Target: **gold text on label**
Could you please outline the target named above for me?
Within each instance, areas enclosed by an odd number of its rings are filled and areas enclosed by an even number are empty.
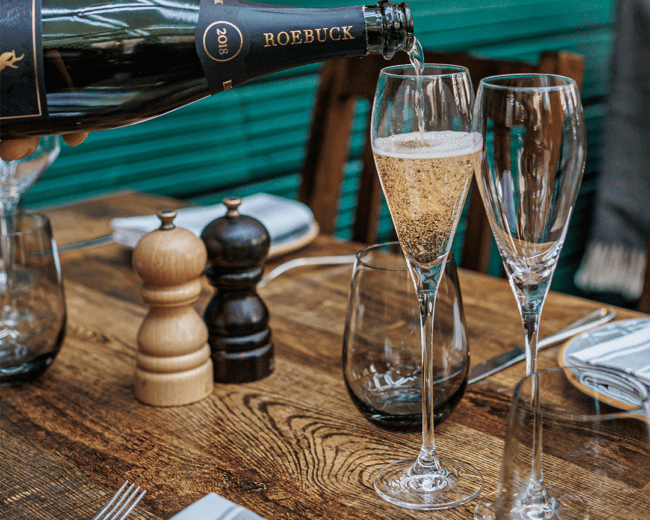
[[[264,33],[265,41],[264,47],[271,47],[291,45],[310,44],[316,42],[323,43],[327,41],[351,40],[355,39],[350,32],[353,26],[343,26],[337,27],[286,31],[276,33]]]
[[[212,60],[220,62],[226,62],[236,57],[242,49],[244,41],[242,33],[237,26],[227,21],[216,21],[209,25],[205,31],[203,37],[203,48],[205,52]],[[235,43],[231,48],[229,44],[229,31],[231,37],[235,37]],[[212,43],[209,49],[208,41],[209,37]],[[216,47],[212,44],[217,43]]]
[[[19,67],[14,64],[24,58],[24,54],[19,57],[15,56],[17,55],[14,49],[13,51],[0,54],[0,71],[8,67],[15,69]]]

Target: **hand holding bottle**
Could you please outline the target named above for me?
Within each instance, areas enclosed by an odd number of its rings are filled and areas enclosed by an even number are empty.
[[[29,156],[35,152],[39,143],[40,137],[36,136],[25,137],[25,138],[5,140],[0,141],[0,159],[6,161],[10,161],[24,158]],[[87,136],[88,132],[80,132],[61,135],[64,142],[70,146],[76,146],[82,142]]]

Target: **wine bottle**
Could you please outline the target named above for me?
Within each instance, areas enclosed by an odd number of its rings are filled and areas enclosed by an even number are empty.
[[[329,59],[380,53],[389,59],[399,50],[410,51],[414,43],[412,16],[408,5],[381,0],[378,5],[325,8],[280,7],[238,0],[19,0],[3,0],[0,21],[0,139],[114,128],[147,120],[208,96],[276,71]]]

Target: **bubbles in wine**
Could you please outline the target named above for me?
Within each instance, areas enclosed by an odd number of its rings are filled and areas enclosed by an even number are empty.
[[[479,166],[482,138],[476,133],[441,131],[424,133],[424,143],[417,132],[376,139],[372,147],[381,183],[400,242],[406,254],[420,264],[431,265],[439,261],[449,250],[449,241],[459,217],[472,175]]]

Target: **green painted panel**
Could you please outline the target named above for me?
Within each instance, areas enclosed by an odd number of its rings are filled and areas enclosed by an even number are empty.
[[[310,126],[320,64],[313,64],[280,72],[188,106],[160,118],[132,126],[91,135],[83,145],[74,149],[64,146],[60,157],[27,194],[24,202],[31,207],[59,204],[128,188],[186,198],[194,203],[209,204],[218,202],[226,195],[245,195],[259,191],[295,198],[298,192],[300,167]],[[578,203],[553,287],[573,291],[572,280],[588,231],[600,156],[600,135],[606,95],[609,87],[610,57],[613,39],[614,0],[414,0],[410,1],[418,37],[425,47],[440,50],[466,50],[488,56],[533,61],[545,50],[568,50],[585,56],[585,72],[582,97],[585,108],[588,142],[586,172]],[[366,102],[359,104],[350,143],[350,161],[346,169],[337,235],[346,238],[350,237],[360,169],[359,158],[370,108]],[[393,225],[384,202],[379,223],[380,240],[390,239]],[[314,6],[349,5],[349,0],[319,0]],[[452,248],[459,256],[464,227],[462,222]],[[304,0],[282,0],[283,5],[304,6]],[[492,273],[499,274],[500,261],[495,251]]]

